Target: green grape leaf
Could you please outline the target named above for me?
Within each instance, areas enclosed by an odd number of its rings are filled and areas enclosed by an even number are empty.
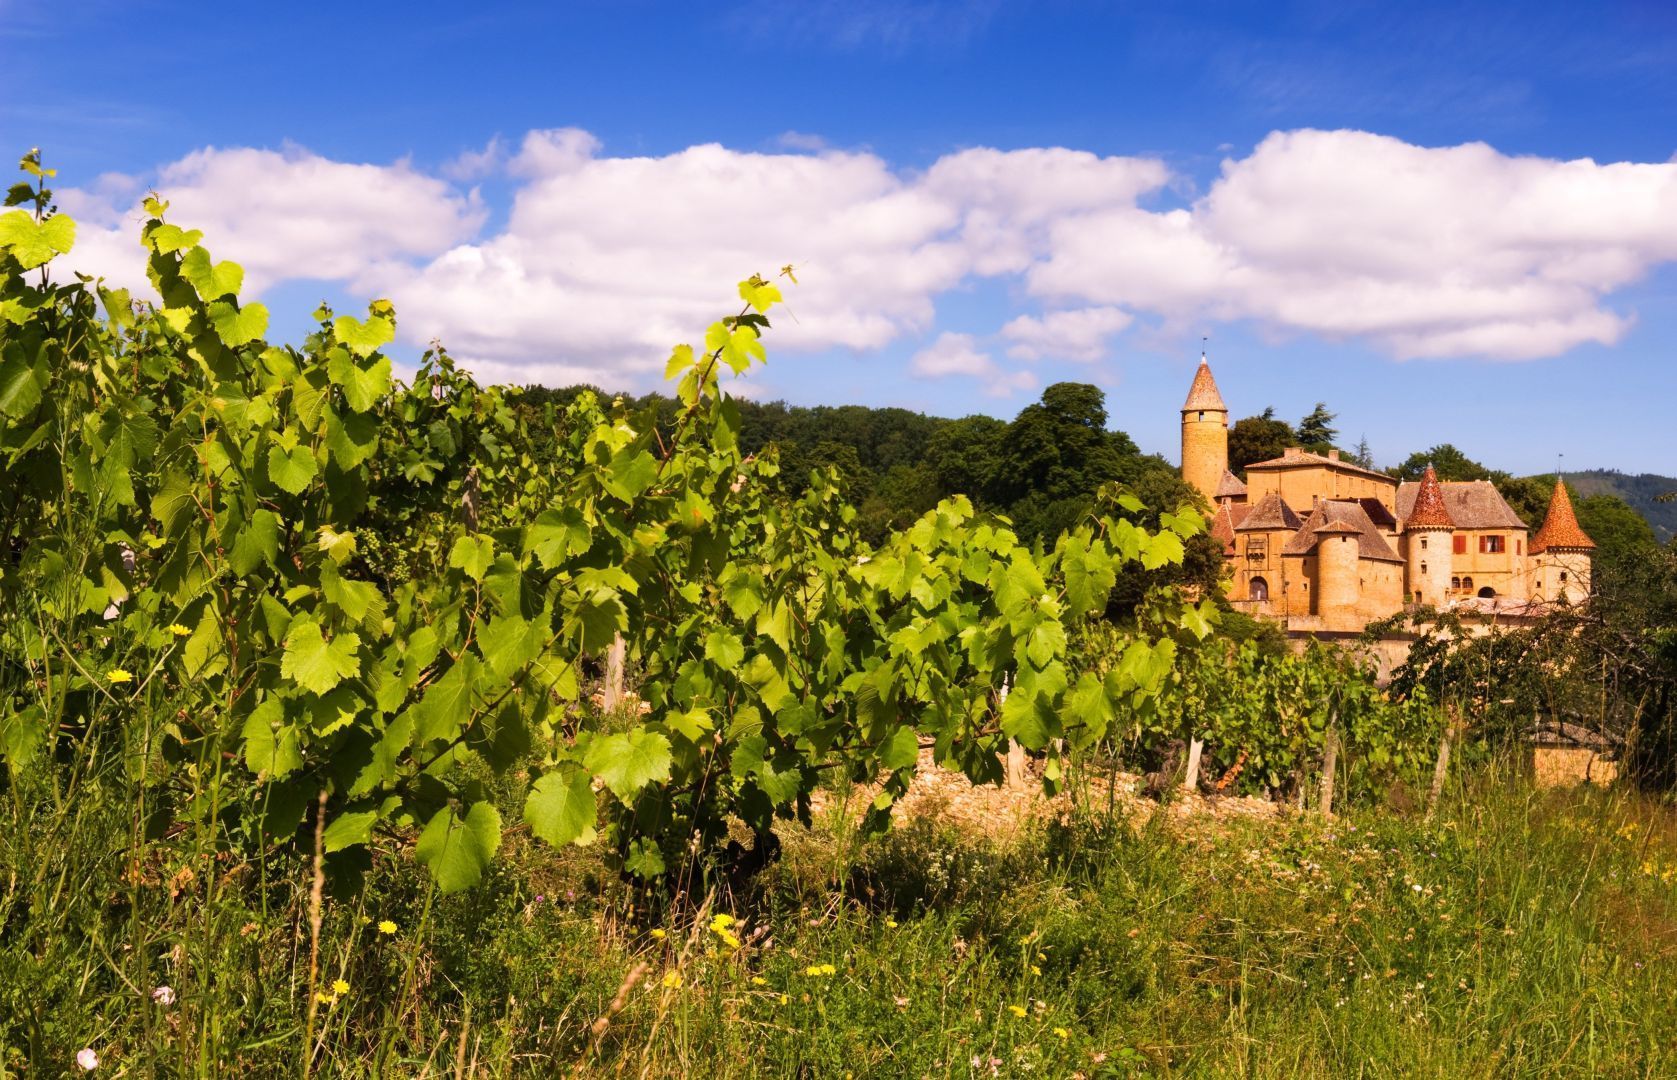
[[[415,851],[416,856],[431,872],[442,892],[449,894],[477,885],[499,846],[501,837],[500,816],[492,804],[477,801],[461,817],[452,806],[444,807],[432,817],[420,834]]]
[[[150,230],[146,240],[157,254],[165,254],[197,245],[203,236],[202,231],[196,229],[187,231],[171,224],[161,224]]]
[[[500,678],[507,678],[538,656],[544,644],[537,627],[517,616],[505,615],[491,621],[479,631],[477,643],[491,672]]]
[[[242,286],[244,271],[239,264],[226,260],[212,265],[210,253],[203,247],[193,247],[181,260],[180,273],[194,288],[202,300],[209,302],[231,295],[236,296]]]
[[[297,446],[288,451],[276,445],[269,448],[267,459],[269,479],[280,489],[294,495],[300,494],[317,474],[317,464],[314,456],[307,446]]]
[[[669,777],[672,761],[669,740],[663,734],[638,729],[630,731],[599,736],[590,744],[584,758],[584,766],[605,784],[620,800],[629,801],[649,783],[666,781]]]
[[[879,753],[881,764],[886,768],[892,770],[902,769],[915,764],[918,758],[919,748],[917,735],[914,729],[908,726],[900,726],[880,748]]]
[[[218,301],[210,305],[208,313],[217,335],[227,347],[236,348],[262,337],[268,328],[269,314],[264,304],[254,302],[238,308],[225,301]]]
[[[370,841],[372,828],[380,816],[376,810],[341,813],[329,823],[322,834],[322,846],[325,853],[332,853],[353,846],[362,846]]]
[[[66,215],[58,214],[38,224],[29,212],[22,210],[12,210],[0,215],[0,248],[8,248],[24,270],[33,269],[70,250],[74,243],[76,228],[75,221]]]
[[[394,339],[394,325],[391,320],[380,315],[373,315],[364,321],[358,321],[348,315],[340,315],[333,321],[333,328],[337,339],[359,357],[367,357]]]
[[[782,302],[782,295],[778,287],[765,281],[758,275],[739,283],[739,296],[759,313],[766,313],[773,304]]]
[[[492,537],[480,534],[459,536],[452,546],[448,562],[449,566],[461,569],[466,575],[475,581],[481,581],[494,561],[494,541]]]
[[[355,413],[363,413],[372,409],[380,399],[390,392],[392,385],[391,364],[388,358],[382,356],[367,367],[363,367],[342,350],[334,350],[328,364],[328,372],[331,381],[342,388],[345,401]]]
[[[269,697],[254,709],[243,726],[244,758],[248,767],[254,772],[272,779],[282,778],[301,768],[303,763],[296,727],[286,724],[283,706],[280,699]]]
[[[627,447],[612,459],[603,484],[607,491],[626,503],[632,502],[657,479],[657,462],[646,450],[633,451]]]
[[[717,628],[709,633],[705,640],[705,656],[726,670],[731,671],[743,663],[746,653],[744,645],[739,636],[727,628]]]
[[[41,402],[43,395],[43,385],[34,366],[28,363],[20,348],[10,348],[0,360],[0,413],[17,419],[31,415]]]
[[[241,576],[246,576],[262,565],[274,565],[278,555],[280,518],[267,508],[259,508],[242,526],[234,539],[229,556],[229,560],[235,572]]]
[[[574,506],[567,506],[561,509],[543,511],[525,530],[525,547],[532,551],[545,569],[552,570],[572,556],[587,551],[590,540],[590,529],[580,510]]]
[[[350,632],[340,633],[329,642],[325,639],[318,623],[309,618],[296,618],[290,625],[285,639],[281,675],[317,694],[324,694],[358,671],[359,635]]]
[[[573,770],[568,777],[562,772],[549,772],[540,777],[532,787],[526,801],[523,816],[535,836],[556,847],[572,844],[585,847],[596,839],[597,802],[589,774],[582,770]]]
[[[669,380],[676,378],[692,368],[694,363],[694,353],[691,346],[684,344],[676,346],[667,362],[665,378]]]

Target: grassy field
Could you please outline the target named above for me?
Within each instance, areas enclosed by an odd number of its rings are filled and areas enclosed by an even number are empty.
[[[1485,769],[1455,788],[1434,822],[1388,809],[1355,810],[1334,820],[1211,818],[1136,826],[1095,810],[1000,841],[921,817],[883,839],[858,844],[836,825],[787,831],[785,854],[729,912],[705,907],[686,921],[647,917],[587,850],[556,859],[513,834],[485,888],[436,898],[400,843],[383,846],[356,900],[324,898],[314,998],[310,996],[310,874],[293,853],[260,866],[208,855],[211,838],[188,831],[135,844],[146,819],[127,777],[94,777],[61,806],[39,780],[12,784],[0,848],[0,1072],[42,1077],[74,1073],[79,1050],[99,1055],[98,1075],[301,1075],[310,1042],[316,1075],[955,1076],[1677,1076],[1677,816],[1645,799],[1611,790],[1543,794]]]

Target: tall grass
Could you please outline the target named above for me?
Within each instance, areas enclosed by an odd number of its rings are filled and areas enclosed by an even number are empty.
[[[204,793],[160,790],[116,764],[94,765],[62,802],[47,770],[9,780],[0,844],[0,1072],[44,1077],[72,1072],[78,1050],[94,1049],[103,1075],[313,1075],[1144,1076],[1677,1076],[1677,818],[1653,802],[1622,791],[1537,792],[1516,776],[1487,766],[1455,784],[1435,819],[1365,808],[1338,818],[1130,825],[1095,810],[1002,842],[917,819],[884,839],[856,844],[835,823],[787,831],[785,854],[721,922],[713,909],[655,928],[630,909],[632,899],[586,850],[555,857],[514,834],[482,889],[437,897],[399,839],[383,843],[359,887],[327,881],[318,940],[310,930],[311,860],[295,847],[249,861],[212,830],[178,829],[152,811]],[[310,1041],[310,949],[318,948]]]

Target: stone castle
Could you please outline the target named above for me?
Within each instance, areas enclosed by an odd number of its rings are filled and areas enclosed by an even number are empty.
[[[1594,544],[1579,525],[1563,483],[1557,481],[1542,524],[1534,535],[1489,481],[1439,482],[1430,465],[1420,482],[1406,482],[1361,466],[1330,450],[1325,457],[1290,447],[1281,457],[1248,465],[1244,484],[1228,468],[1228,412],[1203,355],[1182,411],[1182,474],[1213,506],[1212,537],[1221,542],[1232,576],[1225,584],[1234,607],[1278,620],[1290,634],[1333,635],[1360,633],[1367,624],[1422,604],[1455,612],[1472,621],[1521,622],[1537,616],[1555,603],[1577,603],[1589,595]]]

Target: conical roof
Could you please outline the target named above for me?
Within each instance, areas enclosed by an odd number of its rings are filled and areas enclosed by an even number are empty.
[[[1558,479],[1549,502],[1544,522],[1532,539],[1529,550],[1535,554],[1553,548],[1592,549],[1596,546],[1592,539],[1583,531],[1576,518],[1564,481]]]
[[[1206,358],[1202,355],[1201,360],[1182,411],[1228,411],[1220,395]]]
[[[1247,486],[1243,483],[1229,470],[1225,471],[1214,494],[1214,498],[1239,498],[1247,495]]]
[[[1406,530],[1420,528],[1455,528],[1455,523],[1447,508],[1442,487],[1432,466],[1428,465],[1419,486],[1413,506],[1404,526]]]

